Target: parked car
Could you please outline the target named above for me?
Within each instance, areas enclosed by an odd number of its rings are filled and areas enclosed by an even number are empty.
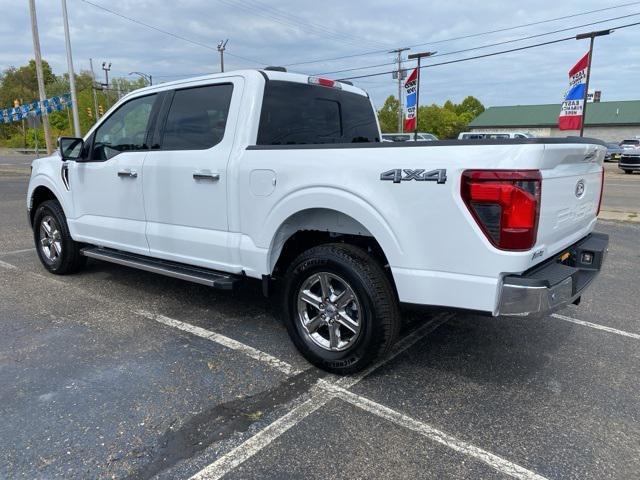
[[[625,140],[624,140],[619,144],[621,148],[626,149],[632,149],[639,148],[640,146],[640,139],[627,139]]]
[[[607,143],[606,145],[607,149],[604,161],[606,162],[611,161],[615,161],[615,162],[619,161],[622,154],[624,150],[619,144],[615,143]]]
[[[382,140],[385,141],[401,142],[408,141],[414,141],[415,139],[414,133],[387,133],[382,135]],[[417,141],[437,141],[438,137],[430,133],[418,132],[417,137]]]
[[[311,363],[342,375],[360,370],[391,349],[401,327],[400,304],[436,305],[499,316],[535,318],[578,301],[601,268],[609,237],[594,231],[601,200],[605,146],[597,140],[579,138],[496,141],[474,145],[433,142],[382,143],[373,105],[365,91],[339,81],[271,70],[229,72],[146,87],[124,96],[83,138],[60,138],[58,154],[33,161],[26,201],[37,253],[44,268],[54,274],[69,274],[80,270],[88,257],[154,272],[226,290],[253,279],[261,281],[264,295],[279,294],[284,322],[295,345]]]
[[[528,138],[534,138],[534,136],[528,133],[524,132],[461,132],[458,136],[458,140],[465,140],[488,139],[512,139],[517,138],[521,139]]]
[[[619,168],[625,172],[625,174],[631,174],[635,171],[640,171],[640,139],[630,139],[626,140],[623,140],[620,144],[622,151],[618,164]]]

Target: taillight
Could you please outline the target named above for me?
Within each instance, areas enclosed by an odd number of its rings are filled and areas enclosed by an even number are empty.
[[[311,84],[323,86],[327,87],[340,89],[342,88],[340,82],[335,81],[330,79],[319,77],[310,76],[308,79],[308,83]]]
[[[537,170],[467,170],[462,173],[461,195],[470,212],[489,240],[495,247],[505,250],[527,250],[532,248],[536,242],[541,196],[541,173]]]
[[[603,196],[603,191],[605,179],[605,174],[604,167],[602,167],[601,174],[601,182],[600,195],[596,216],[600,215],[599,214],[601,209],[601,207]]]

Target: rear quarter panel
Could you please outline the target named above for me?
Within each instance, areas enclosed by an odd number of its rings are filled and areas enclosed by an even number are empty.
[[[413,292],[404,296],[399,286],[401,301],[453,306],[492,311],[497,301],[497,287],[504,273],[521,272],[554,254],[559,242],[568,245],[590,231],[595,223],[595,217],[574,232],[553,227],[555,219],[559,214],[558,208],[545,209],[537,245],[532,250],[523,252],[504,252],[493,247],[476,224],[460,197],[461,175],[465,169],[542,169],[543,178],[543,204],[553,205],[564,195],[555,187],[548,189],[549,200],[545,196],[545,181],[559,175],[576,173],[557,166],[557,157],[546,157],[545,150],[548,146],[539,143],[490,145],[445,142],[437,145],[409,147],[384,143],[384,148],[319,148],[247,149],[238,163],[239,187],[236,192],[240,213],[238,223],[242,241],[241,251],[254,275],[269,273],[269,266],[261,252],[269,252],[275,234],[291,214],[309,208],[327,208],[350,215],[370,232],[382,246],[398,284],[417,276],[429,278],[428,284],[439,285],[433,292]],[[379,179],[382,172],[397,169],[446,169],[447,179],[445,184],[428,181],[405,181],[398,183]],[[256,169],[272,170],[275,184],[271,194],[258,196],[252,191],[251,174]],[[583,167],[591,191],[597,166],[590,164]],[[593,146],[581,145],[570,153],[578,157],[593,150]],[[477,291],[466,296],[459,289],[468,284],[478,285]],[[590,202],[589,209],[597,209],[597,204]],[[533,258],[533,251],[542,252]]]

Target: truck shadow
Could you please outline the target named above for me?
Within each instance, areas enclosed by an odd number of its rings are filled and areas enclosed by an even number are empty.
[[[572,336],[572,328],[550,320],[500,319],[457,312],[453,319],[440,326],[399,357],[405,362],[414,361],[424,366],[466,377],[476,382],[502,384],[528,382],[549,364],[556,353],[564,347]],[[240,333],[261,329],[272,330],[272,338],[287,344],[289,340],[281,321],[278,294],[268,298],[263,297],[260,282],[249,280],[234,292],[222,291],[158,275],[100,262],[89,262],[85,275],[108,276],[109,283],[125,289],[130,297],[154,306],[158,313],[197,324],[215,331],[225,327],[231,336],[235,328]],[[440,309],[403,310],[402,337],[444,310]]]

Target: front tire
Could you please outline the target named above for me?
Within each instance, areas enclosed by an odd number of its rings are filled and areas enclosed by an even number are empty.
[[[81,245],[72,239],[69,230],[64,212],[57,200],[47,200],[37,207],[34,217],[33,229],[35,245],[40,261],[49,272],[60,275],[74,273],[81,269],[86,263],[86,257],[82,256],[80,252]]]
[[[634,172],[631,170],[623,170],[625,174],[631,174]]]
[[[360,371],[376,359],[386,354],[394,343],[400,326],[400,316],[398,302],[390,280],[376,260],[360,248],[346,244],[326,244],[309,249],[296,258],[287,270],[283,301],[285,322],[289,335],[298,349],[307,360],[321,369],[338,374],[348,374]]]

